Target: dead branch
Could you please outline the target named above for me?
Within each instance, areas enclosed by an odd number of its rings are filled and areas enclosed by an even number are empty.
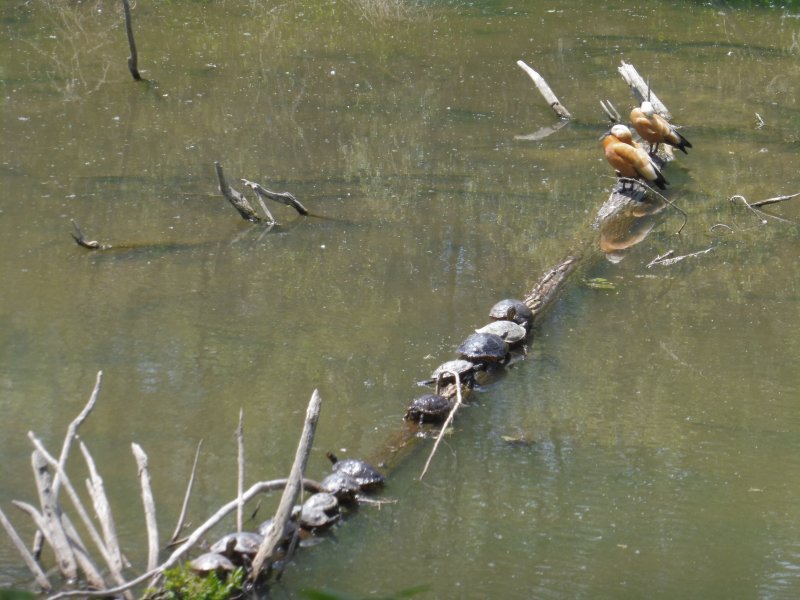
[[[462,404],[462,398],[460,377],[458,373],[454,371],[447,371],[442,374],[448,373],[454,375],[457,396],[457,400],[451,409],[445,421],[442,426],[427,460],[421,473],[419,479],[421,481],[425,475],[439,445],[447,429],[454,418],[456,411]],[[437,383],[437,391],[438,389],[438,381]]]
[[[176,541],[182,530],[186,515],[190,496],[193,488],[200,452],[203,442],[202,438],[198,443],[196,450],[192,468],[181,510],[174,532],[170,539],[168,546]]]
[[[40,588],[45,592],[49,592],[52,588],[50,583],[46,575],[15,530],[3,511],[0,508],[0,522],[17,550],[20,554],[31,572]]]
[[[652,90],[649,85],[638,73],[635,67],[631,64],[622,61],[618,71],[624,80],[630,87],[639,105],[646,100],[650,101],[656,111],[666,119],[670,121],[672,117],[667,108],[656,95]]]
[[[75,220],[72,220],[73,231],[71,234],[73,238],[79,246],[92,250],[107,250],[112,248],[112,246],[101,243],[95,240],[87,240],[84,234]]]
[[[72,442],[77,435],[77,430],[89,415],[93,409],[98,397],[103,372],[101,370],[97,372],[95,385],[87,403],[77,417],[72,421],[68,427],[62,447],[58,462],[58,469],[53,481],[53,491],[57,497],[60,484],[60,473],[63,473],[70,451]]]
[[[244,195],[230,187],[225,178],[222,166],[217,160],[214,163],[219,184],[219,190],[223,195],[234,207],[245,220],[255,223],[259,223],[264,220],[258,215]]]
[[[147,569],[150,570],[154,569],[158,563],[159,544],[155,511],[155,504],[153,496],[148,466],[148,459],[146,454],[138,444],[132,442],[131,447],[137,463],[138,471],[139,476],[148,538],[148,552]]]
[[[242,498],[244,482],[244,442],[243,419],[243,409],[240,408],[238,427],[236,431],[237,443],[237,495],[239,500],[237,508],[237,532],[241,532],[243,527],[243,515],[244,503]]]
[[[540,93],[559,118],[564,119],[570,119],[571,115],[567,109],[560,102],[545,80],[541,75],[522,60],[518,60],[516,64],[526,72],[533,81]]]
[[[282,537],[293,507],[300,492],[302,479],[310,452],[320,411],[321,399],[319,392],[315,389],[308,404],[305,422],[289,477],[289,482],[283,493],[277,510],[273,520],[273,526],[265,537],[253,561],[252,570],[250,577],[252,581],[256,581],[261,575],[265,568],[271,567],[273,557],[276,549]]]
[[[728,199],[731,203],[735,203],[737,200],[742,202],[748,209],[754,213],[763,225],[767,225],[767,218],[771,218],[786,223],[792,223],[792,221],[776,215],[772,215],[761,210],[755,207],[782,201],[775,198],[769,199],[755,203],[749,203],[745,197],[741,195],[735,195]],[[776,198],[790,199],[800,194],[800,193],[793,196],[785,197],[778,197]]]
[[[610,100],[601,100],[600,103],[602,108],[604,112],[612,123],[622,123],[622,118],[620,114]]]
[[[125,22],[125,26],[130,52],[130,56],[127,61],[129,70],[134,80],[138,81],[142,80],[140,73],[138,71],[138,54],[134,38],[130,5],[129,0],[123,0],[123,6]]]
[[[114,555],[100,536],[90,517],[66,473],[56,460],[49,454],[41,441],[32,432],[28,432],[28,437],[50,466],[55,469],[55,477],[61,480],[63,486],[71,500],[82,522],[107,565],[112,576],[117,583],[121,584],[125,582],[121,572],[122,568],[121,559]],[[101,523],[105,523],[104,515],[97,510],[97,505],[95,505],[95,511]],[[102,584],[101,589],[106,586]]]
[[[289,192],[275,192],[267,189],[255,182],[244,179],[242,179],[243,184],[255,191],[259,198],[264,197],[293,208],[301,215],[305,216],[309,215],[309,212],[302,203],[298,200]]]
[[[77,579],[77,563],[61,521],[61,510],[53,493],[52,482],[46,462],[43,456],[38,450],[34,450],[31,458],[35,481],[40,501],[42,522],[43,527],[39,526],[49,543],[56,557],[56,561],[64,577],[71,581]]]
[[[92,456],[84,443],[80,441],[80,448],[89,472],[90,478],[86,480],[86,486],[92,500],[96,516],[100,522],[106,547],[109,555],[108,561],[110,570],[119,574],[119,579],[123,579],[121,574],[124,562],[117,536],[112,512],[104,488],[103,480],[98,471]]]
[[[678,256],[674,256],[674,251],[670,250],[665,253],[654,258],[651,262],[647,264],[647,268],[650,268],[655,265],[668,266],[679,262],[687,258],[703,255],[708,253],[714,250],[715,246],[710,246],[709,248],[689,254]]]
[[[750,207],[758,207],[790,200],[799,196],[800,196],[800,192],[794,194],[778,196],[755,202],[749,204]]]
[[[218,511],[197,528],[170,556],[167,560],[154,569],[148,571],[120,586],[104,590],[71,590],[58,593],[48,598],[48,600],[57,600],[70,597],[104,597],[120,593],[141,584],[175,565],[198,541],[205,534],[229,514],[237,508],[239,498],[235,498],[221,507]],[[284,489],[289,485],[289,479],[280,479],[276,480],[264,481],[252,485],[243,495],[245,502],[249,501],[258,494]],[[303,478],[302,483],[302,488],[314,494],[322,491],[320,483],[309,479]],[[24,504],[13,500],[14,504],[26,512],[32,511],[38,515],[37,511],[31,505],[20,506]]]

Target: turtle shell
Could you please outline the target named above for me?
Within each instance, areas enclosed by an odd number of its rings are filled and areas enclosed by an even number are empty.
[[[500,336],[490,333],[473,333],[463,341],[457,350],[461,357],[467,360],[478,362],[500,362],[504,360],[508,353],[508,345]]]
[[[475,364],[467,360],[461,359],[456,359],[444,363],[435,369],[431,375],[434,382],[442,375],[442,383],[451,383],[456,380],[450,372],[457,372],[462,380],[470,376],[475,368]]]
[[[322,491],[333,495],[342,503],[353,502],[361,488],[359,482],[353,477],[343,471],[334,471],[325,477],[320,484]]]
[[[364,461],[357,459],[350,459],[338,460],[336,456],[329,452],[327,456],[333,464],[333,470],[337,472],[342,472],[352,477],[358,484],[362,491],[369,491],[381,487],[385,481],[384,476],[372,466]]]
[[[509,320],[496,320],[475,331],[478,333],[491,333],[499,336],[511,346],[519,343],[524,340],[527,334],[527,330],[521,325]]]
[[[306,500],[302,506],[300,513],[299,520],[301,527],[308,529],[317,529],[327,527],[331,525],[340,518],[339,507],[339,503],[335,496],[329,493],[321,492],[312,496]]]
[[[533,314],[529,307],[521,301],[514,299],[505,299],[496,303],[491,309],[489,315],[492,318],[498,320],[509,320],[521,325],[528,330],[532,324],[533,318]]]
[[[199,574],[204,575],[214,572],[220,574],[233,571],[236,568],[232,561],[222,554],[215,552],[209,552],[201,555],[189,562],[189,568],[193,571]]]
[[[284,528],[284,534],[281,543],[284,544],[291,540],[297,528],[297,524],[292,520],[288,520]],[[258,534],[266,538],[272,527],[273,521],[272,517],[263,522],[258,527]]]
[[[211,546],[210,552],[222,554],[234,560],[243,556],[255,556],[263,540],[263,536],[258,533],[250,532],[236,532],[226,535],[221,538]]]
[[[447,418],[452,406],[450,401],[446,398],[437,394],[426,394],[413,400],[406,411],[404,418],[407,420],[423,423],[423,422],[434,423],[442,422]]]

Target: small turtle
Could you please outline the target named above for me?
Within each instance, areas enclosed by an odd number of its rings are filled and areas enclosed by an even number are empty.
[[[236,566],[225,556],[219,553],[213,552],[208,552],[197,557],[188,563],[191,570],[200,575],[204,576],[212,573],[216,573],[218,577],[222,578],[226,574],[235,570]]]
[[[250,532],[236,532],[225,535],[211,546],[210,551],[213,553],[218,553],[227,557],[236,564],[242,564],[248,559],[252,559],[256,554],[263,540],[263,536],[258,533]]]
[[[279,545],[287,545],[291,540],[298,527],[296,522],[290,519],[286,523],[283,536]],[[271,518],[263,522],[258,527],[258,534],[265,538],[271,531],[273,524],[273,519]]]
[[[491,309],[489,315],[492,318],[498,320],[511,320],[529,330],[533,322],[533,314],[529,307],[521,301],[513,299],[505,299],[496,303]]]
[[[490,333],[474,333],[467,337],[457,350],[461,357],[467,360],[475,362],[487,363],[502,362],[506,357],[508,353],[508,345],[500,336]]]
[[[371,491],[381,487],[385,483],[385,477],[373,467],[364,461],[356,459],[347,459],[339,461],[337,457],[329,451],[326,455],[333,465],[333,470],[337,472],[343,472],[352,477],[359,484],[361,491]]]
[[[452,374],[453,372],[457,373],[462,383],[470,385],[474,382],[474,376],[476,371],[482,369],[483,367],[467,360],[459,359],[444,362],[432,372],[430,379],[418,382],[418,385],[430,385],[435,383],[443,385],[455,382],[455,378]]]
[[[447,417],[452,407],[450,400],[438,394],[426,394],[413,400],[407,410],[404,417],[406,420],[413,421],[420,423],[438,423],[444,421]]]
[[[527,334],[527,330],[521,325],[509,320],[496,320],[479,329],[475,329],[477,333],[491,333],[499,336],[511,346],[515,345],[523,341]]]
[[[339,507],[339,503],[335,496],[329,493],[324,492],[320,492],[307,499],[302,506],[299,517],[299,522],[301,527],[309,530],[325,528],[331,525],[340,518]]]
[[[346,472],[339,470],[331,473],[324,478],[320,483],[323,492],[329,493],[333,495],[338,499],[340,503],[353,503],[357,498],[357,494],[361,491],[361,487],[358,481]]]

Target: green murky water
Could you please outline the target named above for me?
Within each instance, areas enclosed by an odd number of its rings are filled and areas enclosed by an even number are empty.
[[[324,405],[309,476],[326,473],[325,449],[380,461],[405,430],[401,417],[421,378],[446,358],[500,297],[523,295],[543,271],[575,248],[588,248],[582,268],[530,344],[529,358],[470,399],[424,481],[417,481],[430,441],[397,463],[384,496],[397,503],[363,508],[326,542],[300,554],[274,595],[293,599],[305,587],[329,587],[357,595],[385,594],[415,585],[430,584],[428,597],[579,598],[793,598],[800,595],[800,439],[798,199],[764,209],[786,221],[760,217],[727,199],[737,193],[752,201],[800,191],[797,154],[800,147],[800,7],[736,7],[726,3],[457,2],[404,5],[341,1],[335,2],[140,2],[133,8],[145,85],[130,81],[117,2],[4,2],[0,11],[0,87],[2,94],[0,293],[0,506],[25,530],[9,500],[34,498],[25,431],[34,430],[55,451],[102,368],[105,377],[98,406],[81,430],[105,477],[124,547],[137,566],[144,561],[145,541],[130,441],[148,450],[163,536],[173,529],[197,441],[205,440],[189,518],[194,524],[235,494],[235,428],[240,406],[245,410],[248,481],[283,476],[292,459],[307,400],[317,386]],[[598,101],[609,98],[625,114],[633,101],[615,69],[622,58],[639,67],[695,147],[667,167],[668,197],[687,213],[688,224],[671,208],[649,236],[615,265],[598,256],[592,223],[612,183],[597,140],[606,126]],[[295,193],[316,216],[305,219],[276,206],[281,226],[268,231],[245,224],[215,191],[214,160],[220,160],[233,183],[243,177]],[[541,72],[576,119],[543,141],[524,138],[555,120],[515,62],[521,58]],[[28,574],[7,540],[0,536],[0,586],[28,586]],[[94,255],[72,244],[70,219],[76,219],[90,238],[131,247]],[[646,267],[669,248],[682,255],[714,246],[713,251],[669,267]],[[612,291],[580,286],[580,278],[604,277],[616,285]],[[530,444],[508,444],[506,436],[528,439]]]

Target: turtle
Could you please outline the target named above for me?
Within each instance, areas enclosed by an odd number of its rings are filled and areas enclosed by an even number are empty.
[[[440,364],[433,372],[430,379],[418,382],[418,385],[446,384],[455,382],[455,378],[452,373],[457,373],[461,382],[471,385],[474,381],[474,376],[476,371],[480,370],[484,367],[464,359],[456,359]]]
[[[475,329],[477,333],[492,333],[498,335],[511,346],[513,346],[523,341],[527,335],[527,330],[521,325],[509,320],[496,320],[479,329]]]
[[[320,483],[322,491],[334,495],[340,503],[352,503],[357,499],[357,495],[361,488],[359,482],[351,475],[341,470],[337,470],[327,475]]]
[[[426,394],[414,399],[409,406],[404,416],[406,420],[422,423],[438,423],[444,421],[447,417],[452,407],[451,401],[444,397],[438,394]]]
[[[371,491],[381,487],[385,483],[385,477],[373,467],[364,461],[357,459],[345,459],[340,461],[333,453],[329,452],[325,454],[332,463],[334,472],[343,472],[352,477],[358,484],[362,491]]]
[[[320,492],[312,496],[305,501],[300,511],[299,520],[300,526],[305,529],[312,530],[325,528],[330,526],[340,518],[339,503],[334,495],[326,492]]]
[[[461,357],[472,362],[487,363],[498,363],[503,361],[508,354],[508,345],[500,336],[490,333],[473,333],[464,340],[457,350]]]
[[[532,325],[534,316],[530,308],[521,301],[514,299],[505,299],[496,303],[491,309],[489,313],[490,317],[497,320],[511,320],[529,330]]]
[[[291,519],[286,522],[284,529],[284,533],[280,543],[281,546],[288,545],[298,528],[297,523]],[[273,519],[271,518],[263,522],[258,527],[258,534],[266,538],[273,526]]]
[[[196,573],[203,576],[215,573],[221,578],[226,574],[235,570],[236,567],[232,561],[222,554],[215,552],[207,552],[197,557],[188,563],[189,568]]]
[[[210,547],[210,552],[222,554],[236,564],[242,564],[255,556],[263,540],[263,535],[253,532],[235,532],[226,535],[221,538]]]

